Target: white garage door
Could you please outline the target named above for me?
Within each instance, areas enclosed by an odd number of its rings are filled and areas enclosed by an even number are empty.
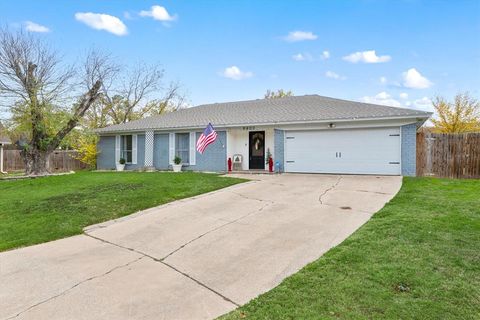
[[[285,131],[285,172],[335,173],[358,174],[374,174],[397,175],[401,174],[400,161],[400,128],[356,129],[345,130],[341,129],[310,131]]]

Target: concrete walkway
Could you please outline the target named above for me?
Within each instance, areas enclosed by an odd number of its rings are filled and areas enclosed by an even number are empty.
[[[0,253],[0,319],[211,319],[229,311],[276,286],[284,279],[341,242],[364,223],[399,191],[402,177],[311,175],[249,175],[244,177],[256,180],[207,194],[150,209],[119,220],[89,227],[82,235],[11,251]]]

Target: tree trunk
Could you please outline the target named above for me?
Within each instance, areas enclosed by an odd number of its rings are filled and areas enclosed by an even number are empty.
[[[36,103],[36,97],[32,96],[32,108],[31,112],[32,120],[32,139],[29,144],[21,153],[23,157],[25,165],[25,171],[26,175],[45,175],[50,174],[49,162],[49,158],[52,152],[58,147],[60,143],[65,137],[78,123],[88,109],[95,101],[98,97],[98,93],[101,86],[101,81],[97,81],[91,89],[87,93],[83,95],[71,118],[62,129],[60,129],[57,133],[49,142],[47,146],[42,143],[47,136],[44,130],[43,121],[43,117]]]
[[[49,161],[50,156],[51,152],[42,151],[34,148],[26,149],[21,151],[25,164],[25,175],[45,175],[50,174]]]

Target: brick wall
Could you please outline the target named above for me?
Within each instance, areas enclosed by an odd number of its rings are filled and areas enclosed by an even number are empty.
[[[167,170],[169,167],[169,134],[154,134],[154,148],[153,153],[154,151],[153,159],[154,167],[159,170]]]
[[[97,145],[97,151],[99,152],[97,156],[97,169],[104,170],[110,169],[114,169],[116,165],[115,162],[115,136],[101,136]]]
[[[416,176],[416,133],[417,129],[416,124],[409,124],[401,127],[401,172],[403,176]]]
[[[273,157],[274,163],[274,170],[277,170],[276,163],[278,162],[280,166],[280,172],[284,172],[284,132],[283,130],[275,129],[274,132],[274,153]]]
[[[223,172],[227,171],[226,139],[226,131],[217,131],[218,136],[215,142],[209,145],[205,150],[203,154],[196,152],[196,165],[187,167],[184,170],[204,171],[219,172]],[[196,141],[201,136],[201,132],[196,132]]]

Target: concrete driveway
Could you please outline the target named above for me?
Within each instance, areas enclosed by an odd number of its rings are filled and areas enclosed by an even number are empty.
[[[281,281],[341,242],[364,223],[399,191],[402,177],[311,175],[249,175],[244,177],[256,180],[211,193],[150,209],[119,220],[90,227],[82,235],[16,250],[0,253],[0,319],[210,319],[225,313],[278,285]]]

